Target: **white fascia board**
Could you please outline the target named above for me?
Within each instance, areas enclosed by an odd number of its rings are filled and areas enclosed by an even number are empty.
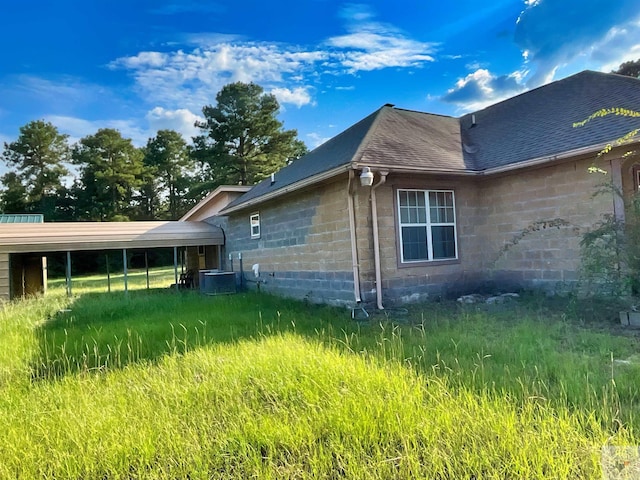
[[[233,207],[222,209],[220,213],[222,215],[226,215],[237,211],[246,209],[283,195],[318,183],[331,178],[347,171],[352,168],[350,163],[321,173],[297,182],[252,199],[246,201]]]

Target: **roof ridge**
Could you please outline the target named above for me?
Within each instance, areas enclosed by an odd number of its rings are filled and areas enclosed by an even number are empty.
[[[364,136],[353,155],[350,162],[351,164],[355,163],[357,158],[361,158],[363,150],[365,149],[378,126],[382,115],[389,110],[393,110],[395,108],[389,104],[385,104],[380,108],[372,114],[376,115],[373,121]]]
[[[459,117],[454,117],[454,116],[437,113],[418,110],[405,108],[393,107],[394,110],[425,115],[441,117],[453,119],[457,119]]]

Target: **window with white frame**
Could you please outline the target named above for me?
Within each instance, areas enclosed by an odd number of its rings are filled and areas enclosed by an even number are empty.
[[[260,217],[259,213],[255,213],[250,215],[250,220],[251,238],[260,238]]]
[[[454,192],[447,190],[429,190],[403,189],[397,191],[400,245],[401,249],[400,256],[402,263],[418,262],[451,259],[457,259],[457,241],[455,215]]]

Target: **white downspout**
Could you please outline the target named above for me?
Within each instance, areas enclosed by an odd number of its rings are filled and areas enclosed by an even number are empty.
[[[354,170],[350,170],[347,190],[348,206],[348,211],[350,227],[350,232],[352,257],[354,284],[354,297],[357,304],[361,303],[359,272],[359,267],[357,249],[355,227],[355,213],[353,196],[354,192],[353,186]]]
[[[376,189],[385,183],[388,172],[384,171],[380,173],[380,180],[372,187],[371,194],[372,222],[374,246],[374,257],[375,273],[376,289],[377,307],[379,310],[383,310],[382,299],[381,269],[380,260],[379,238],[378,225],[377,212]]]

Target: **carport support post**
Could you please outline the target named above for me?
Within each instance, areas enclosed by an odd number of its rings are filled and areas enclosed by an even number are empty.
[[[71,276],[71,255],[70,251],[67,251],[66,262],[66,285],[67,297],[71,297],[72,293]]]
[[[108,292],[110,293],[111,291],[110,278],[109,259],[108,252],[106,255],[105,253],[106,264],[107,280]]]
[[[128,286],[127,265],[127,253],[126,249],[123,249],[123,262],[124,270],[123,268],[124,276],[124,287],[125,293],[128,293]]]
[[[150,287],[149,280],[149,274],[148,255],[146,249],[145,252],[145,260],[146,278],[146,285],[148,291]]]
[[[179,289],[178,280],[178,248],[174,246],[174,269],[175,285],[175,289],[178,290]]]

